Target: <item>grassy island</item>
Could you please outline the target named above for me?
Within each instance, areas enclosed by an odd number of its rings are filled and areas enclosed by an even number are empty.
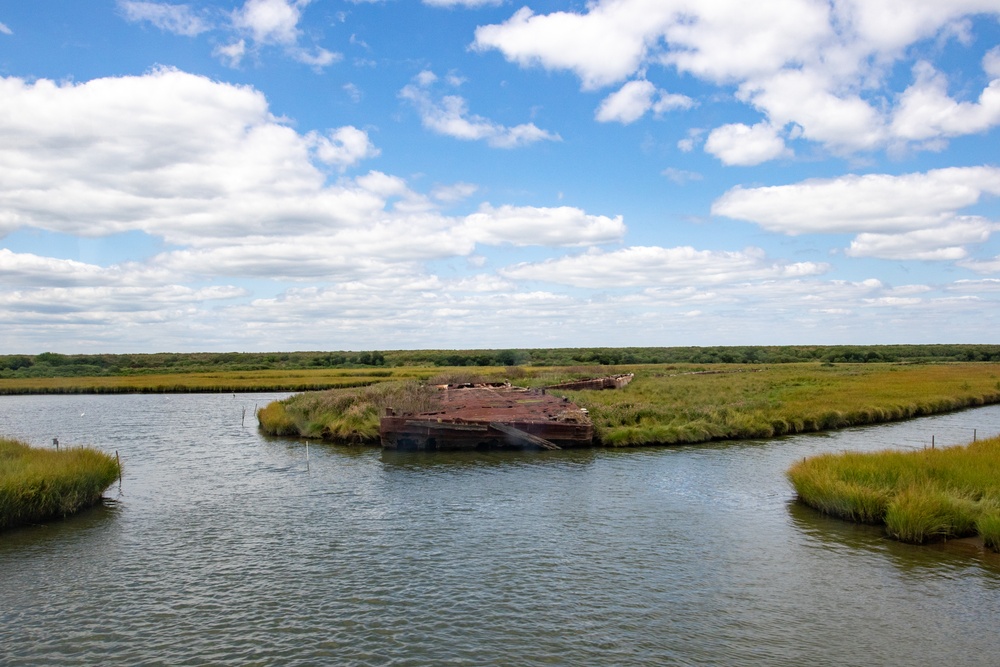
[[[59,451],[35,448],[16,440],[0,438],[0,529],[66,516],[97,503],[103,493],[119,475],[119,465],[116,458],[91,448],[75,447]]]
[[[698,364],[572,367],[516,367],[492,369],[481,378],[490,380],[507,379],[524,386],[543,386],[574,378],[630,372],[636,373],[633,382],[621,390],[556,392],[588,410],[595,426],[598,445],[629,446],[703,442],[713,440],[763,438],[898,420],[1000,402],[1000,363],[971,363],[915,364],[868,363],[862,364],[794,363],[771,365],[743,364]],[[427,388],[414,380],[381,384],[359,389],[341,389],[301,393],[263,408],[257,416],[264,433],[320,438],[338,442],[377,443],[378,419],[388,405],[404,412],[426,399]]]
[[[828,454],[806,459],[789,468],[788,475],[801,501],[827,514],[861,523],[884,524],[888,535],[902,541],[916,543],[977,535],[981,536],[987,546],[1000,552],[1000,436],[964,446],[913,451]]]

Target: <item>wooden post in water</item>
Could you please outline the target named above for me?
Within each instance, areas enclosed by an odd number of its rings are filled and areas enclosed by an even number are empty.
[[[307,472],[310,472],[310,463],[309,448],[309,444],[307,440],[306,443],[306,448],[307,468]]]
[[[243,406],[242,411],[241,423],[241,427],[245,427],[245,422],[246,408],[247,407]]]
[[[977,429],[974,429],[974,433],[973,442],[976,442],[977,440]]]
[[[936,436],[932,435],[932,449],[936,448],[935,447],[935,437]]]
[[[119,454],[117,449],[116,452],[116,460],[119,472],[119,493],[121,496],[122,488],[122,472]]]

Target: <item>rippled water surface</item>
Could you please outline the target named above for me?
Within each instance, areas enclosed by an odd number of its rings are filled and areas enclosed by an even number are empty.
[[[1000,405],[894,425],[767,441],[656,449],[467,454],[394,454],[311,443],[276,439],[257,434],[252,411],[280,394],[0,397],[0,432],[39,445],[91,444],[121,456],[125,470],[120,494],[116,483],[106,505],[64,521],[0,533],[0,665],[715,665],[996,665],[1000,649],[1000,558],[969,543],[919,548],[885,540],[880,530],[829,520],[795,504],[783,471],[796,459],[821,452],[951,444],[1000,433]]]

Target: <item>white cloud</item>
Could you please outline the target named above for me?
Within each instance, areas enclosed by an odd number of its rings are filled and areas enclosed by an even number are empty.
[[[906,259],[958,260],[966,256],[966,245],[985,242],[1000,225],[982,218],[959,215],[961,210],[978,202],[984,194],[1000,195],[1000,169],[992,167],[942,168],[930,172],[895,176],[875,174],[862,176],[850,175],[834,179],[815,179],[792,185],[730,190],[712,205],[712,214],[753,222],[768,230],[793,235],[804,233],[858,233],[847,252],[849,256]]]
[[[801,0],[748,4],[742,0],[594,0],[583,9],[537,14],[523,7],[503,23],[478,27],[473,47],[480,50],[496,49],[518,66],[570,71],[578,76],[584,89],[596,89],[643,75],[650,67],[663,66],[716,85],[737,87],[737,98],[765,114],[765,124],[778,131],[792,124],[804,139],[820,143],[837,154],[896,147],[899,142],[915,142],[915,148],[940,146],[930,141],[980,131],[997,123],[998,94],[993,83],[974,104],[953,99],[936,79],[920,79],[904,95],[892,90],[891,66],[908,56],[907,47],[929,38],[956,39],[966,49],[972,44],[968,17],[980,14],[1000,15],[996,0],[960,0],[945,3],[934,0],[841,0],[831,3]],[[773,136],[767,149],[757,134],[734,131],[745,126],[730,124],[717,129],[718,152],[742,160],[772,159],[783,154]],[[648,86],[632,82],[606,98],[596,117],[626,123],[639,118],[649,97]],[[986,72],[1000,71],[995,48],[983,61]],[[692,139],[682,140],[682,151],[693,147]]]
[[[995,79],[1000,78],[1000,46],[997,46],[986,53],[982,62],[984,72]]]
[[[674,109],[685,109],[694,106],[694,101],[687,96],[668,93],[657,89],[649,80],[635,80],[625,84],[617,91],[606,97],[601,103],[595,114],[595,118],[600,122],[608,122],[615,121],[625,124],[634,122],[651,110],[658,114]]]
[[[374,146],[366,132],[352,126],[345,126],[332,131],[325,137],[312,132],[308,137],[313,144],[316,155],[323,163],[337,167],[342,171],[364,159],[375,157],[380,154],[380,150]]]
[[[247,0],[242,8],[233,11],[232,17],[234,25],[239,29],[247,30],[256,42],[261,43],[281,44],[287,46],[295,45],[300,34],[298,23],[301,17],[300,7],[308,4],[309,0],[302,1],[276,0]]]
[[[505,206],[495,207],[485,204],[477,212],[465,218],[465,233],[478,242],[494,245],[504,243],[520,246],[526,245],[579,246],[617,242],[624,236],[625,227],[621,216],[613,217],[588,215],[582,210],[571,207],[546,208]]]
[[[705,144],[705,151],[715,156],[726,165],[751,166],[779,157],[790,156],[792,152],[785,145],[783,138],[779,136],[776,129],[763,121],[751,127],[744,124],[730,124],[716,128],[710,132]]]
[[[464,98],[454,95],[447,95],[434,99],[429,88],[439,80],[433,73],[425,70],[414,78],[414,82],[404,87],[400,92],[400,97],[411,103],[420,114],[423,125],[436,133],[464,140],[484,140],[491,146],[501,148],[515,148],[542,141],[561,141],[560,135],[540,129],[532,123],[508,127],[468,112],[467,103]]]
[[[712,214],[753,222],[768,230],[794,235],[804,233],[882,233],[905,232],[942,226],[953,221],[960,210],[977,203],[984,194],[1000,195],[1000,167],[966,167],[941,169],[898,176],[879,174],[849,175],[833,179],[814,179],[791,185],[751,188],[738,187],[730,190],[712,204]]]
[[[479,189],[478,185],[467,183],[457,183],[449,185],[435,187],[431,193],[431,197],[437,201],[448,204],[456,203],[467,199],[476,193]]]
[[[995,274],[1000,273],[1000,254],[988,260],[983,260],[967,259],[957,263],[962,267],[980,274]]]
[[[253,88],[224,84],[171,69],[160,69],[144,76],[99,79],[79,84],[0,78],[0,160],[5,176],[0,182],[0,234],[31,228],[82,236],[103,236],[138,230],[178,247],[146,261],[146,280],[161,284],[187,276],[249,276],[272,279],[371,280],[418,273],[420,262],[473,255],[477,245],[574,246],[619,241],[624,233],[623,218],[591,215],[579,209],[483,205],[469,216],[446,216],[437,208],[474,195],[476,186],[462,183],[434,190],[429,197],[412,190],[403,178],[375,171],[329,184],[322,163],[342,170],[378,153],[366,132],[351,126],[301,135],[270,114],[266,99]],[[71,277],[90,282],[123,284],[138,268],[105,270],[77,263],[27,256],[3,255],[0,275],[21,276],[30,271],[38,285]]]
[[[68,260],[45,257],[29,253],[15,253],[5,248],[0,248],[0,283],[13,287],[63,286],[82,285],[101,285],[115,282],[107,270],[99,266],[73,260]]]
[[[247,51],[246,42],[243,38],[237,41],[226,45],[217,46],[213,51],[213,55],[219,58],[226,65],[234,68],[239,66]]]
[[[956,136],[982,132],[1000,123],[1000,75],[982,92],[978,102],[958,102],[947,94],[947,78],[926,62],[920,62],[914,68],[915,83],[902,94],[892,120],[892,131],[894,136],[906,140],[922,140]]]
[[[862,233],[858,235],[846,252],[851,257],[872,257],[901,260],[962,260],[967,254],[964,245],[986,242],[992,233],[1000,229],[1000,225],[976,218],[960,218],[940,227],[895,234]]]
[[[202,16],[194,12],[190,6],[185,4],[173,4],[154,2],[119,0],[118,4],[126,19],[131,22],[141,22],[145,21],[164,31],[185,36],[195,36],[212,29],[211,23]]]
[[[647,43],[672,18],[674,2],[600,2],[589,5],[588,13],[556,12],[546,15],[536,15],[527,7],[521,8],[503,24],[477,27],[473,47],[479,50],[498,49],[509,60],[524,66],[538,65],[551,70],[569,69],[582,79],[584,88],[593,89],[621,81],[637,71],[647,55]]]
[[[13,31],[5,24],[1,22],[0,23],[0,33],[8,35],[13,35]]]
[[[824,264],[804,262],[790,264],[769,260],[761,249],[751,248],[737,252],[700,251],[690,247],[631,247],[611,252],[591,251],[584,254],[548,260],[540,263],[523,263],[501,270],[501,276],[524,280],[538,280],[574,286],[599,289],[659,285],[709,285],[780,279],[795,279],[823,273],[830,268]]]

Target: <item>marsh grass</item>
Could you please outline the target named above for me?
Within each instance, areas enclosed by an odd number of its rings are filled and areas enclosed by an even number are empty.
[[[67,448],[60,451],[34,448],[20,441],[0,438],[0,529],[66,516],[97,503],[103,493],[119,476],[119,465],[116,458],[91,448]]]
[[[728,439],[756,439],[891,421],[1000,401],[1000,364],[966,363],[928,365],[807,363],[766,366],[741,364],[600,366],[586,365],[521,369],[513,380],[523,386],[544,386],[581,378],[634,371],[635,379],[623,390],[558,392],[588,410],[595,426],[597,444],[608,446],[658,445]],[[340,438],[358,442],[375,441],[380,410],[362,407],[378,402],[377,394],[365,389],[335,389],[324,399],[309,391],[260,412],[261,428],[271,434]],[[385,379],[385,385],[454,382],[506,380],[508,369],[487,367],[471,372],[466,368],[444,369],[409,369],[410,377],[395,375]]]
[[[391,407],[401,412],[421,412],[432,408],[437,390],[431,386],[415,382],[387,382],[356,389],[337,389],[299,394],[280,401],[273,402],[258,411],[258,420],[262,431],[272,435],[295,435],[346,443],[360,444],[377,442],[379,421],[386,408]]]
[[[904,542],[921,543],[943,539],[981,535],[988,546],[1000,550],[1000,436],[963,446],[912,451],[827,454],[803,460],[789,468],[788,476],[802,502],[827,514],[863,523],[884,524],[889,535]]]
[[[926,365],[865,364],[838,364],[826,366],[816,363],[757,367],[744,365],[678,366],[669,371],[657,366],[634,367],[635,380],[622,390],[598,392],[564,392],[571,400],[588,409],[601,444],[614,446],[691,443],[722,439],[756,439],[906,419],[1000,401],[1000,365],[979,363]],[[715,372],[702,374],[694,373],[698,368]]]

